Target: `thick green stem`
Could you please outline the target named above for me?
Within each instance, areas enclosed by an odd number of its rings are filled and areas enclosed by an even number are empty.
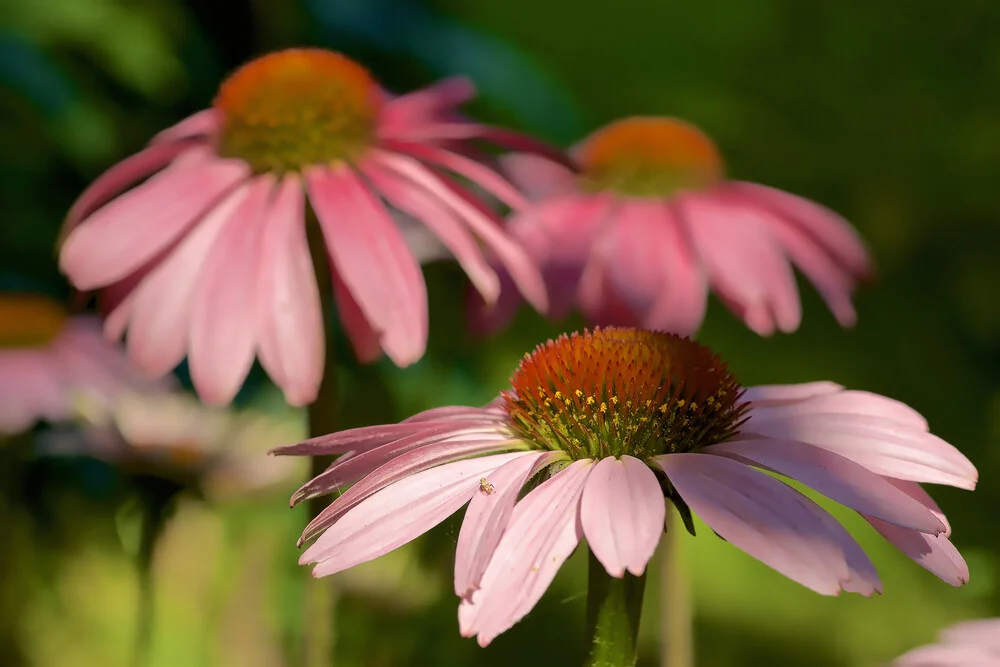
[[[668,506],[666,521],[667,532],[661,543],[659,595],[660,639],[660,667],[693,667],[693,638],[690,596],[683,551],[680,543],[685,537],[685,529],[673,512],[673,508]]]
[[[587,611],[587,633],[589,644],[589,654],[585,667],[634,667],[638,657],[638,634],[646,575],[638,577],[626,573],[623,578],[613,578],[591,552],[589,558]]]

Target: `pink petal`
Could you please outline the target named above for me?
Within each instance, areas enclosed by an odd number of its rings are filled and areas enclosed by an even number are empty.
[[[665,504],[663,492],[653,472],[639,459],[629,456],[624,456],[619,459],[612,457],[604,458],[596,464],[587,482],[581,501],[581,522],[590,549],[612,577],[623,577],[626,570],[637,576],[643,574],[663,532],[665,516]]]
[[[841,385],[826,381],[783,385],[763,385],[747,388],[742,399],[753,403],[755,407],[768,407],[805,400],[813,397],[840,392],[845,388]]]
[[[845,390],[810,398],[790,405],[781,405],[772,407],[755,404],[753,413],[762,418],[775,418],[787,416],[834,413],[864,415],[890,420],[911,428],[927,431],[928,427],[927,421],[920,413],[903,403],[887,397],[865,391]]]
[[[484,647],[500,634],[514,625],[532,609],[548,587],[563,563],[575,549],[582,535],[579,514],[580,499],[593,464],[590,460],[580,460],[569,465],[526,495],[515,507],[506,531],[502,537],[482,577],[479,591],[460,605],[460,631],[463,636],[478,635],[478,643]]]
[[[310,198],[323,230],[328,252],[337,272],[372,326],[380,335],[382,348],[399,367],[410,365],[422,357],[427,341],[427,300],[426,289],[421,269],[385,208],[349,168],[341,167],[334,171],[315,167],[307,170],[306,177]]]
[[[16,434],[30,428],[41,419],[57,420],[67,416],[68,409],[67,390],[60,386],[58,371],[53,366],[45,350],[11,350],[0,350],[0,433]]]
[[[785,484],[748,466],[721,457],[694,453],[654,456],[682,498],[713,530],[740,549],[791,579],[821,594],[836,595],[851,577],[841,542],[844,536],[830,530],[831,526],[822,519],[825,512],[809,499]]]
[[[430,409],[416,414],[404,420],[405,423],[439,420],[465,419],[474,418],[491,419],[497,417],[503,412],[502,408],[503,402],[502,398],[498,398],[483,407],[455,406],[446,406]]]
[[[751,412],[751,417],[740,430],[744,433],[754,433],[782,440],[796,440],[827,449],[848,458],[878,474],[912,481],[945,484],[971,490],[975,485],[979,474],[969,460],[951,445],[934,435],[902,425],[895,421],[866,415],[841,414],[797,415],[760,419]]]
[[[885,480],[922,504],[935,515],[942,524],[945,529],[943,534],[947,537],[951,535],[951,528],[947,518],[934,500],[918,483],[909,481],[901,480],[885,476]]]
[[[321,308],[320,296],[305,229],[304,196],[301,182],[295,176],[287,176],[282,181],[270,209],[263,234],[259,281],[259,355],[262,366],[282,389],[288,403],[295,406],[305,405],[315,400],[323,374],[325,353],[323,314]]]
[[[122,195],[90,216],[72,231],[63,244],[60,256],[60,266],[78,289],[87,290],[110,284],[129,275],[188,230],[216,202],[231,188],[248,174],[248,166],[238,161],[213,159],[192,164],[177,164],[155,176],[146,183]]]
[[[379,334],[374,328],[340,276],[335,271],[332,275],[332,289],[340,321],[359,361],[366,364],[376,362],[382,355],[382,345]]]
[[[67,234],[83,220],[127,188],[164,167],[181,154],[195,146],[195,142],[183,142],[166,145],[156,145],[148,147],[114,165],[95,180],[74,203],[67,216],[61,235]]]
[[[944,531],[944,525],[922,504],[888,482],[882,477],[835,453],[798,442],[785,442],[767,439],[732,441],[704,448],[702,453],[721,455],[758,465],[798,481],[835,501],[860,512],[871,515],[900,526],[934,534]]]
[[[475,239],[467,230],[453,212],[424,191],[375,163],[366,163],[360,167],[379,192],[395,207],[419,220],[440,239],[456,259],[486,302],[495,301],[499,294],[500,284],[496,273],[486,260]]]
[[[503,177],[495,171],[481,162],[466,157],[431,144],[406,143],[395,141],[387,141],[384,146],[393,151],[456,173],[499,199],[515,210],[524,207],[526,203],[521,193]]]
[[[220,231],[227,225],[251,192],[248,183],[239,186],[199,222],[196,226],[159,265],[154,268],[130,295],[128,347],[130,355],[137,365],[155,377],[167,373],[181,362],[188,350],[192,314],[198,288],[204,289],[203,268]]]
[[[236,396],[254,361],[259,325],[257,298],[263,231],[267,223],[270,202],[275,186],[275,177],[264,175],[255,178],[251,183],[248,194],[219,233],[206,259],[200,280],[200,291],[192,312],[189,364],[193,383],[203,401],[211,405],[226,405]]]
[[[223,122],[220,112],[213,108],[208,108],[195,113],[172,126],[160,132],[153,137],[151,144],[159,144],[170,143],[193,137],[214,134],[220,130]]]
[[[576,174],[561,164],[532,153],[510,153],[499,158],[501,169],[520,190],[531,200],[540,200],[572,194],[579,191]]]
[[[520,291],[537,310],[544,312],[548,306],[545,285],[537,268],[523,249],[509,237],[503,229],[503,223],[491,212],[477,205],[462,195],[461,191],[451,188],[445,178],[432,172],[418,161],[402,155],[372,150],[372,160],[415,184],[437,198],[467,223],[506,268]]]
[[[455,577],[455,593],[461,597],[466,597],[479,588],[479,584],[490,560],[506,529],[517,499],[524,485],[541,469],[559,457],[557,452],[531,452],[515,459],[497,469],[485,478],[487,484],[481,484],[478,492],[474,494],[465,515],[459,534],[456,552]]]
[[[801,307],[793,273],[789,264],[765,226],[748,210],[727,204],[710,194],[680,196],[677,201],[677,209],[709,273],[712,284],[724,299],[738,308],[749,326],[760,335],[769,335],[775,327],[786,333],[797,329],[801,319]]]
[[[419,132],[424,125],[438,121],[454,108],[475,97],[476,91],[474,84],[466,77],[451,77],[424,88],[392,98],[385,102],[380,112],[378,131],[380,137],[408,137],[408,131]]]
[[[641,323],[633,308],[619,296],[609,277],[610,267],[615,259],[608,256],[607,243],[598,240],[580,277],[577,289],[577,300],[588,322],[598,326],[640,327]]]
[[[969,582],[969,571],[966,563],[958,551],[944,534],[934,536],[900,527],[866,515],[866,520],[887,540],[920,565],[944,581],[957,588]]]
[[[892,667],[996,667],[1000,662],[996,653],[979,646],[969,646],[949,644],[940,644],[920,647],[907,652],[892,662]]]
[[[318,563],[312,572],[315,577],[327,576],[381,556],[416,538],[448,517],[468,501],[479,486],[481,478],[523,453],[514,453],[459,461],[420,472],[400,480],[348,511],[321,536],[319,540],[302,554],[299,564]]]
[[[863,242],[851,224],[835,213],[811,201],[777,189],[753,183],[740,182],[729,185],[733,190],[755,202],[787,217],[810,234],[823,247],[835,257],[854,275],[863,276],[870,275],[872,268],[870,258]]]
[[[472,415],[468,419],[446,420],[429,419],[421,421],[360,427],[312,438],[296,444],[275,448],[272,453],[278,455],[322,456],[343,453],[349,451],[364,451],[383,444],[412,436],[418,437],[433,436],[444,438],[459,432],[468,427],[491,424],[498,427],[496,420],[482,415],[482,409],[477,409],[480,414]]]
[[[941,632],[941,641],[953,644],[972,644],[993,649],[1000,653],[1000,618],[987,618],[960,622],[953,625]]]

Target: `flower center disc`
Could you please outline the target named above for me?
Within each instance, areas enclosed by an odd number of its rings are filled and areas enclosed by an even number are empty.
[[[542,449],[561,449],[575,459],[630,455],[640,458],[666,453],[693,451],[732,436],[741,423],[747,404],[739,400],[743,392],[724,364],[709,348],[677,335],[631,329],[605,328],[561,337],[543,344],[524,358],[511,379],[512,389],[502,393],[510,426],[520,437]]]
[[[37,348],[44,347],[57,337],[63,328],[67,314],[58,303],[42,297],[27,295],[2,295],[0,299],[0,348]]]
[[[595,132],[578,147],[574,156],[581,167],[583,187],[590,191],[611,190],[626,196],[649,197],[665,197],[682,190],[702,189],[717,182],[722,178],[724,169],[721,157],[712,141],[696,127],[672,118],[650,117],[634,117],[617,121]]]
[[[309,165],[354,159],[371,143],[379,109],[379,92],[377,84],[362,66],[337,53],[320,49],[290,49],[261,57],[246,64],[234,72],[221,86],[212,106],[221,113],[223,124],[219,146],[220,155],[245,160],[257,173],[298,171]]]

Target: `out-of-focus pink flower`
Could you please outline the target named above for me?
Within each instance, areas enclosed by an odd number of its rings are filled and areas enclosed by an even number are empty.
[[[62,432],[49,440],[48,452],[54,454],[86,454],[105,461],[130,473],[159,477],[197,490],[213,499],[221,499],[266,489],[301,476],[305,472],[304,461],[277,465],[265,456],[266,448],[275,442],[303,436],[304,424],[290,415],[280,416],[250,410],[242,411],[205,406],[191,395],[178,392],[123,393],[111,401],[102,401],[91,395],[79,395],[73,407],[82,429],[74,433]]]
[[[939,643],[916,648],[904,654],[891,664],[895,667],[1000,667],[1000,618],[992,618],[961,622],[948,628],[941,633]]]
[[[88,392],[107,401],[122,392],[152,385],[129,361],[123,352],[104,340],[98,318],[89,316],[69,316],[58,303],[42,297],[23,294],[0,295],[0,434],[12,434],[26,430],[41,420],[56,422],[71,418],[73,398],[77,393]]]
[[[428,333],[426,288],[418,261],[390,213],[396,210],[417,219],[449,249],[487,302],[496,301],[500,289],[498,275],[484,256],[484,247],[496,256],[525,298],[541,310],[546,308],[546,289],[536,266],[504,229],[502,221],[455,178],[465,179],[517,209],[524,204],[521,193],[495,171],[470,156],[473,140],[485,140],[518,149],[559,154],[520,135],[461,119],[454,109],[474,94],[471,83],[457,79],[395,98],[385,93],[362,67],[337,53],[316,49],[294,49],[264,56],[240,68],[223,83],[213,105],[155,136],[148,147],[105,172],[78,200],[67,217],[60,267],[80,290],[104,289],[110,306],[105,333],[116,339],[128,330],[127,348],[136,363],[153,374],[169,372],[187,354],[195,387],[206,403],[225,404],[237,393],[256,355],[292,405],[314,401],[323,371],[324,344],[320,292],[310,248],[324,248],[341,321],[360,359],[369,361],[384,352],[401,367],[422,357]]]
[[[725,180],[721,157],[711,140],[696,128],[673,118],[636,117],[619,120],[595,132],[572,151],[578,173],[537,155],[515,154],[504,157],[506,172],[535,202],[510,218],[510,230],[542,266],[549,287],[550,317],[562,318],[577,304],[592,324],[637,326],[689,335],[697,331],[703,319],[710,289],[756,333],[791,332],[800,325],[801,307],[792,266],[797,266],[818,290],[842,326],[853,326],[856,316],[850,296],[857,282],[873,271],[868,252],[855,230],[836,213],[803,198],[759,184]],[[474,303],[474,325],[487,332],[504,326],[516,311],[521,300],[513,289],[504,289],[498,305],[483,307],[481,300]]]
[[[664,528],[666,496],[685,517],[691,509],[730,543],[797,582],[826,596],[843,590],[869,595],[882,590],[876,570],[861,548],[832,516],[799,492],[764,470],[793,479],[858,512],[892,543],[943,580],[958,587],[969,579],[966,564],[949,540],[945,516],[918,484],[928,482],[973,489],[978,471],[957,449],[928,432],[927,422],[910,407],[881,395],[849,390],[829,382],[741,389],[723,362],[706,347],[678,336],[631,329],[600,329],[547,342],[525,357],[506,391],[487,407],[443,407],[426,411],[397,424],[358,428],[277,449],[276,454],[344,456],[294,494],[292,504],[336,491],[344,492],[306,528],[301,541],[318,538],[302,555],[300,563],[315,563],[314,576],[325,576],[377,557],[411,541],[469,502],[458,541],[455,576],[461,632],[485,645],[530,611],[582,537],[612,577],[643,573]],[[530,481],[541,482],[520,497]]]

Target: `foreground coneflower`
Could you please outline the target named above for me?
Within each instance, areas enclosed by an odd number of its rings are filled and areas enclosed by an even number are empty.
[[[328,575],[380,556],[424,533],[469,502],[458,541],[455,578],[461,632],[485,645],[528,613],[583,537],[610,577],[642,576],[663,531],[667,498],[690,523],[691,510],[727,541],[790,578],[822,594],[834,595],[843,590],[869,595],[882,590],[874,565],[842,526],[810,499],[764,470],[792,478],[861,513],[885,538],[944,580],[958,587],[969,578],[963,559],[948,540],[948,521],[918,483],[927,482],[974,489],[978,472],[957,449],[928,432],[927,423],[916,411],[892,399],[826,382],[743,389],[716,355],[696,342],[668,334],[611,327],[558,338],[527,354],[500,398],[485,407],[444,407],[423,412],[401,423],[352,429],[276,450],[277,454],[345,456],[294,494],[293,503],[337,491],[344,492],[306,528],[301,541],[319,538],[301,555],[301,564],[315,563],[314,576]]]
[[[1000,667],[1000,618],[992,618],[960,622],[942,631],[938,643],[914,649],[901,656],[892,663],[893,667]]]
[[[292,405],[313,402],[322,376],[324,348],[322,303],[307,236],[307,209],[314,211],[332,273],[332,287],[342,323],[360,359],[369,361],[384,352],[399,366],[411,364],[423,355],[427,337],[427,296],[421,269],[394,221],[389,207],[418,219],[449,249],[487,302],[495,301],[500,290],[498,276],[484,257],[483,246],[497,257],[525,297],[541,310],[546,306],[546,290],[536,267],[502,227],[501,221],[454,178],[468,180],[516,209],[524,203],[518,191],[495,171],[467,156],[471,140],[486,140],[525,150],[547,150],[518,135],[460,119],[455,108],[474,94],[470,83],[457,79],[395,98],[385,93],[364,68],[340,54],[317,49],[293,49],[260,57],[235,72],[223,83],[212,106],[156,136],[148,147],[107,171],[76,202],[67,221],[59,265],[80,290],[107,289],[116,304],[105,329],[115,339],[128,329],[128,352],[141,367],[154,374],[168,372],[187,355],[195,387],[206,402],[223,405],[237,393],[256,355]]]
[[[795,264],[816,287],[842,326],[852,326],[856,317],[850,296],[857,282],[872,272],[868,253],[854,229],[834,212],[800,197],[762,185],[726,180],[721,156],[711,140],[692,125],[666,117],[633,117],[614,122],[596,131],[572,151],[578,172],[538,156],[513,154],[504,158],[508,175],[535,201],[510,219],[510,230],[543,266],[550,292],[550,315],[560,319],[576,304],[593,324],[635,325],[687,335],[696,332],[704,317],[710,289],[754,331],[762,335],[794,331],[800,324],[801,306],[792,268]],[[488,330],[499,328],[512,317],[520,301],[515,290],[505,289],[498,304],[476,313],[477,325]]]
[[[107,401],[123,392],[153,385],[129,361],[123,352],[103,339],[99,319],[87,315],[71,316],[57,302],[37,295],[9,294],[0,296],[0,434],[12,434],[24,431],[40,421],[58,422],[71,418],[74,396],[85,392]]]

